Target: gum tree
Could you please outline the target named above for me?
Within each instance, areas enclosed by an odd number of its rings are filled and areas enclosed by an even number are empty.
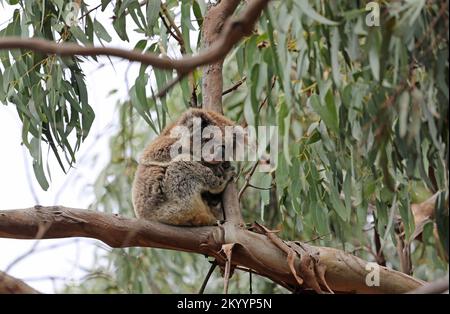
[[[247,291],[250,285],[258,292],[301,291],[330,292],[407,292],[444,275],[448,267],[448,1],[372,2],[366,5],[360,1],[306,1],[223,0],[217,4],[207,4],[203,1],[103,1],[89,5],[82,1],[11,1],[2,4],[14,8],[13,16],[0,28],[0,102],[15,107],[22,122],[22,142],[29,151],[36,179],[44,190],[49,186],[50,169],[46,169],[42,151],[50,148],[64,172],[76,163],[77,152],[88,135],[95,116],[89,101],[82,65],[84,58],[121,58],[141,64],[126,102],[119,104],[118,131],[111,139],[111,161],[102,171],[95,186],[96,200],[89,210],[52,206],[0,211],[0,236],[8,238],[43,238],[88,237],[99,239],[115,249],[108,253],[98,253],[108,266],[93,266],[92,275],[82,287],[68,286],[66,291],[129,292],[190,292],[198,290],[208,268],[208,262],[199,254],[208,255],[213,266],[217,264],[222,268],[224,280],[218,273],[209,286],[211,291]],[[280,142],[277,168],[268,173],[258,172],[258,162],[239,163],[239,181],[229,185],[222,198],[227,220],[221,227],[181,228],[133,219],[129,192],[136,165],[137,154],[172,118],[191,105],[221,112],[242,125],[278,125]],[[381,285],[369,286],[365,279],[374,270],[379,271]],[[112,32],[100,19],[112,7]],[[117,41],[126,42],[130,49],[112,48]],[[31,291],[17,280],[16,291]],[[4,273],[0,285],[15,279]],[[246,273],[258,275],[250,284]],[[148,249],[144,247],[169,249],[174,251]],[[121,216],[108,214],[117,209]]]

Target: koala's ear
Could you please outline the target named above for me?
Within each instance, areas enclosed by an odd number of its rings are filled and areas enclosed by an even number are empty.
[[[201,130],[210,125],[214,123],[211,116],[205,111],[201,109],[189,109],[189,110],[185,112],[182,116],[179,121],[179,124],[187,127],[191,130],[192,130],[194,122],[194,118],[199,118],[201,121]]]
[[[213,124],[213,121],[210,116],[207,112],[202,112],[199,118],[201,118],[201,129],[203,130],[207,127]]]
[[[192,128],[193,120],[192,120],[193,118],[192,109],[187,110],[189,111],[184,112],[177,122],[176,124],[185,126],[191,129]]]

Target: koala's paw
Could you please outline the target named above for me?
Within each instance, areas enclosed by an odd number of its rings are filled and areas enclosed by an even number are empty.
[[[230,167],[225,173],[225,179],[227,182],[235,179],[237,175],[235,171],[234,167]]]
[[[226,221],[222,219],[220,220],[216,220],[216,225],[219,226],[223,225],[225,222]]]

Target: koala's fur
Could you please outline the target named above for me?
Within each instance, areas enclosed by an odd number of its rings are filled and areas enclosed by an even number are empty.
[[[194,161],[172,160],[170,155],[171,147],[178,139],[170,137],[170,133],[174,127],[179,125],[186,126],[191,130],[193,118],[197,117],[201,119],[201,128],[211,125],[218,126],[225,135],[225,126],[231,126],[235,124],[223,116],[214,112],[201,109],[190,109],[181,116],[177,121],[167,128],[144,150],[137,169],[132,191],[134,211],[139,218],[158,221],[166,224],[191,226],[212,225],[223,219],[222,214],[215,206],[208,203],[214,196],[222,192],[233,175],[229,162],[211,163],[203,161]]]

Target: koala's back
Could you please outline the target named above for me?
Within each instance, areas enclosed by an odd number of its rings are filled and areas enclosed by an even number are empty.
[[[163,193],[162,184],[165,174],[165,167],[149,166],[139,164],[135,176],[132,192],[132,197],[133,205],[136,215],[141,218],[152,220],[158,219],[158,209],[160,205],[166,202],[166,195]]]
[[[180,161],[171,163],[168,167],[151,166],[139,164],[135,177],[132,194],[133,194],[133,204],[137,217],[161,222],[174,225],[193,225],[193,226],[213,224],[217,218],[203,199],[200,188],[204,185],[202,177],[198,175],[204,167],[200,163],[194,162],[189,162]]]

